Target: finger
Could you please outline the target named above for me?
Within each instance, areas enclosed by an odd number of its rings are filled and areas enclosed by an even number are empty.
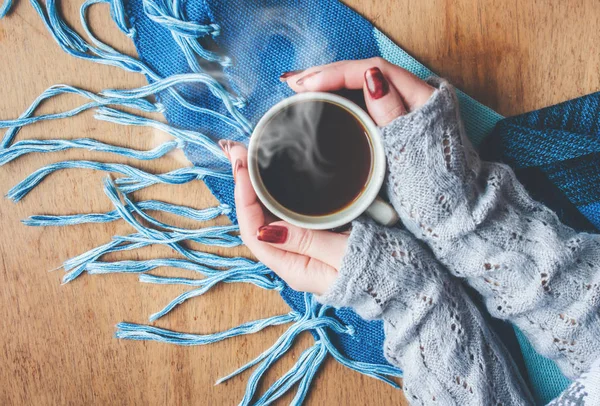
[[[345,61],[339,61],[324,65],[312,67],[311,68],[294,70],[285,72],[281,74],[280,78],[279,78],[281,82],[296,81],[301,77],[306,75],[317,70],[321,70],[324,67],[329,67],[333,66],[347,63],[349,61],[343,60]]]
[[[272,265],[267,265],[275,272],[293,289],[297,291],[314,293],[321,295],[327,292],[335,282],[338,276],[337,270],[330,266],[322,262],[310,257],[297,254],[282,250],[286,255],[280,260],[274,260]]]
[[[280,249],[292,252],[314,258],[336,269],[340,269],[342,260],[347,246],[348,236],[331,232],[325,231],[310,230],[294,226],[283,221],[279,221],[259,228],[257,236],[259,240],[270,244]]]
[[[373,67],[366,70],[364,74],[364,84],[363,88],[367,109],[370,115],[378,126],[384,126],[388,124],[398,117],[407,113],[405,105],[398,91],[386,78],[378,67]]]
[[[230,149],[229,154],[232,163],[235,182],[235,188],[234,192],[236,207],[236,212],[242,238],[252,235],[258,230],[258,228],[265,224],[265,218],[263,209],[252,186],[247,169],[247,150],[242,146],[237,146]]]
[[[275,272],[290,285],[293,289],[321,294],[325,292],[335,279],[338,272],[332,267],[316,259],[279,249],[258,240],[257,235],[258,229],[265,224],[265,216],[261,205],[251,184],[247,167],[247,149],[239,144],[231,146],[229,153],[234,166],[236,211],[242,240],[258,259]]]
[[[245,166],[247,166],[247,160],[248,152],[246,147],[241,143],[231,140],[223,139],[218,141],[218,144],[232,165],[234,164],[237,159],[240,159]],[[233,150],[233,155],[231,154]]]
[[[433,92],[434,88],[404,69],[388,62],[382,58],[373,58],[364,60],[346,61],[311,68],[296,76],[291,77],[286,81],[291,88],[297,92],[312,91],[322,91],[326,92],[344,89],[363,89],[364,73],[368,68],[378,67],[393,86],[397,89],[409,111],[417,109],[427,101]]]

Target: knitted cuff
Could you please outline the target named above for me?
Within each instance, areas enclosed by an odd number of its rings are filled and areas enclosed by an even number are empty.
[[[381,310],[372,296],[368,293],[368,289],[377,279],[377,271],[370,264],[379,262],[381,252],[375,241],[375,234],[368,231],[365,220],[357,220],[353,222],[351,233],[349,237],[347,250],[342,261],[342,265],[339,271],[338,277],[333,285],[325,294],[315,297],[320,303],[336,307],[353,307],[360,316],[366,319],[372,319],[380,316]]]
[[[400,150],[402,143],[407,144],[410,142],[413,136],[422,134],[425,132],[432,133],[428,129],[437,124],[445,117],[449,115],[455,115],[456,107],[458,102],[453,88],[448,82],[443,79],[435,77],[427,78],[427,83],[436,88],[426,103],[416,110],[410,112],[397,118],[383,128],[382,134],[385,142],[393,137],[394,150]]]

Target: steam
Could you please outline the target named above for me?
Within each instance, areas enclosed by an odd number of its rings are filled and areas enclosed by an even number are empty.
[[[230,76],[230,81],[240,93],[251,98],[255,95],[265,101],[265,106],[271,106],[292,94],[287,85],[269,86],[269,92],[265,92],[259,81],[264,75],[265,70],[269,75],[268,80],[278,81],[278,76],[286,70],[312,67],[316,64],[324,64],[334,61],[335,54],[319,26],[320,22],[301,3],[284,7],[257,7],[248,17],[248,30],[240,32],[240,38],[230,41],[233,47],[231,55],[238,55],[256,63],[246,65],[242,77]],[[261,137],[258,155],[258,163],[263,168],[267,168],[275,156],[285,153],[295,171],[305,174],[314,183],[325,182],[332,174],[332,164],[326,160],[319,148],[317,137],[318,124],[323,113],[324,103],[299,102],[291,106],[284,112],[285,116],[278,120],[272,120]],[[281,60],[274,60],[269,48],[274,45],[281,51],[289,50],[287,54],[281,56]]]
[[[273,159],[280,154],[285,154],[285,158],[296,172],[304,173],[314,183],[323,183],[332,175],[332,163],[327,160],[320,151],[318,140],[318,124],[323,113],[324,102],[299,102],[289,106],[271,119],[260,136],[257,156],[259,167],[264,168],[269,167]]]
[[[308,68],[312,66],[329,63],[335,60],[335,54],[315,17],[309,13],[309,8],[304,6],[300,3],[281,7],[255,7],[246,18],[250,22],[245,30],[238,31],[238,38],[233,38],[229,41],[231,48],[225,51],[228,55],[232,56],[234,65],[237,58],[254,62],[244,65],[243,77],[237,77],[232,72],[228,72],[228,78],[241,95],[250,96],[259,91],[261,99],[268,100],[268,105],[272,105],[291,94],[286,85],[271,87],[268,94],[262,90],[259,80],[265,72],[269,73],[269,80],[277,81],[279,76],[286,70]],[[276,61],[273,54],[269,52],[272,45],[276,46],[279,52],[285,52]]]
[[[248,100],[259,100],[265,110],[293,93],[285,84],[272,85],[283,71],[292,69],[307,68],[314,65],[332,62],[335,58],[335,54],[319,26],[320,22],[300,2],[294,5],[267,7],[248,7],[247,14],[243,17],[246,22],[239,22],[243,29],[222,33],[228,36],[227,49],[217,49],[208,37],[202,45],[206,48],[215,50],[231,58],[233,67],[223,70],[221,66],[198,59],[199,64],[203,70],[236,94]],[[277,139],[288,144],[267,146],[263,149],[268,163],[273,155],[288,147],[292,154],[305,154],[295,161],[300,168],[310,170],[309,164],[326,169],[327,165],[316,146],[316,127],[320,112],[298,111],[292,118],[295,124],[290,124],[288,128],[294,132],[293,136],[285,136],[283,131],[271,142],[275,145]],[[211,134],[210,127],[199,129],[212,136],[224,137],[247,144],[247,135],[233,130],[225,135],[223,133]],[[205,92],[205,86],[198,84],[187,84],[179,89],[185,94],[195,94]],[[205,153],[202,158],[206,166],[219,167],[225,164]],[[282,55],[278,60],[271,51],[275,46]],[[260,79],[266,77],[269,83],[267,92]],[[243,71],[235,67],[239,61],[244,61]]]

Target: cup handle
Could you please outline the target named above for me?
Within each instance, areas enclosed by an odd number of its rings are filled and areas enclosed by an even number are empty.
[[[385,226],[392,226],[398,222],[399,218],[398,214],[391,205],[379,197],[378,196],[368,208],[365,213],[378,223]]]

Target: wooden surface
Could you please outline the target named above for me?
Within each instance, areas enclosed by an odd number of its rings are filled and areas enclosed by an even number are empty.
[[[100,189],[102,174],[77,169],[52,175],[18,205],[5,200],[0,203],[0,405],[107,404],[171,405],[182,404],[215,405],[236,403],[241,399],[249,372],[215,388],[214,381],[256,356],[273,343],[285,328],[271,328],[264,332],[203,347],[182,348],[163,344],[125,341],[113,339],[114,326],[118,321],[146,322],[146,317],[159,309],[185,288],[139,284],[135,276],[84,276],[69,285],[60,286],[62,271],[47,273],[65,260],[108,240],[114,235],[132,231],[121,222],[63,228],[28,228],[18,221],[34,213],[60,214],[109,210],[111,205]],[[347,0],[348,4],[362,13],[411,54],[479,100],[508,116],[600,90],[600,3],[596,1],[510,1],[458,0],[439,1],[383,0]],[[0,119],[16,118],[34,98],[51,84],[66,83],[97,91],[112,87],[130,87],[145,84],[143,77],[68,57],[56,46],[27,0],[20,0],[10,17],[0,21]],[[226,285],[179,307],[157,325],[181,331],[211,333],[254,319],[288,311],[280,296],[249,286]],[[307,404],[403,405],[402,393],[382,383],[355,373],[328,360],[315,381]],[[93,120],[91,114],[84,114],[74,119],[35,125],[20,132],[19,138],[62,138],[90,137],[142,149],[154,145],[159,135],[145,129],[123,127]],[[15,183],[43,164],[71,158],[125,160],[81,151],[27,157],[0,168],[0,190],[3,194]],[[201,208],[216,203],[199,181],[179,188],[157,187],[135,195],[136,199],[150,197]],[[134,51],[127,38],[114,29],[104,5],[92,11],[93,29],[120,49]],[[268,382],[285,372],[313,339],[304,335],[291,353],[268,374]],[[181,165],[179,156],[170,156],[140,167],[163,172]],[[67,19],[78,27],[79,0],[62,2]],[[64,97],[43,107],[46,112],[75,105],[79,100]],[[168,256],[168,250],[155,248],[138,252],[130,259]]]

